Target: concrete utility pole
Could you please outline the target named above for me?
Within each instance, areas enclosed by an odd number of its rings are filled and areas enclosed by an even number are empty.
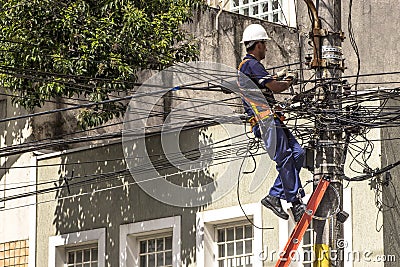
[[[310,67],[316,70],[316,77],[320,80],[317,85],[317,91],[323,92],[323,99],[320,100],[321,106],[317,107],[328,111],[324,117],[316,122],[315,129],[318,134],[317,140],[315,142],[316,154],[314,180],[317,181],[323,177],[330,177],[332,187],[337,190],[328,189],[315,215],[320,219],[313,219],[313,228],[316,234],[315,257],[314,267],[334,266],[339,267],[344,265],[343,252],[343,225],[337,220],[336,216],[330,216],[338,209],[342,210],[343,198],[343,188],[340,177],[343,173],[343,166],[342,162],[343,152],[342,138],[343,134],[343,128],[336,122],[334,118],[329,118],[329,110],[339,110],[343,107],[340,100],[342,88],[341,76],[344,69],[342,55],[342,43],[344,38],[341,29],[341,0],[330,0],[320,1],[316,0],[316,5],[314,5],[312,0],[305,0],[313,19],[312,41],[314,48],[314,55],[312,59],[309,63]]]

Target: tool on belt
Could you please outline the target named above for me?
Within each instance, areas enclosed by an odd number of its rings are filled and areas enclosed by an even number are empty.
[[[250,132],[252,132],[253,128],[257,125],[260,119],[262,120],[272,115],[273,113],[274,118],[278,118],[282,123],[285,119],[285,117],[283,113],[281,112],[273,112],[272,110],[268,110],[258,113],[259,115],[260,113],[259,118],[257,115],[249,118],[248,121],[251,127]]]

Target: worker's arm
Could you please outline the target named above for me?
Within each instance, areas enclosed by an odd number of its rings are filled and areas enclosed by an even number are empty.
[[[276,76],[274,76],[268,73],[260,62],[256,61],[253,61],[254,65],[251,65],[251,74],[261,87],[266,87],[272,91],[274,93],[280,93],[288,89],[292,83],[293,80],[289,78],[286,78],[282,80],[276,80],[279,78]]]
[[[273,93],[280,93],[288,89],[292,83],[292,80],[290,79],[286,80],[278,81],[275,79],[266,83],[265,86],[269,88]]]

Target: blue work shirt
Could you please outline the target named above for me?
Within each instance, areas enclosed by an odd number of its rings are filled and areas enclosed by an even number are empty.
[[[266,84],[274,79],[272,75],[268,73],[264,66],[251,54],[247,54],[243,59],[244,63],[240,66],[239,71],[249,77],[254,84],[259,88],[265,97],[270,107],[276,104],[276,101],[272,92],[266,85]],[[250,106],[244,100],[243,102],[245,111],[247,115],[251,117],[254,116],[254,113]]]

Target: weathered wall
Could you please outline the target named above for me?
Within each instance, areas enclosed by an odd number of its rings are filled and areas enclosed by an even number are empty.
[[[400,208],[398,196],[399,196],[400,185],[400,181],[399,177],[400,173],[400,169],[397,167],[389,171],[391,175],[392,179],[388,186],[383,186],[383,196],[382,201],[384,205],[382,212],[380,215],[383,219],[384,251],[386,255],[394,255],[396,260],[386,261],[385,266],[393,267],[398,266],[398,262],[400,258],[400,234],[399,230],[400,214]],[[385,141],[382,142],[382,166],[386,166],[394,163],[400,160],[399,154],[397,154],[400,148],[400,143],[399,139],[400,135],[398,128],[390,128],[382,131],[382,137]],[[388,106],[396,106],[400,105],[399,101],[390,101]]]
[[[370,74],[397,71],[399,70],[397,59],[400,48],[400,39],[396,31],[400,25],[400,21],[395,14],[399,9],[399,3],[394,1],[363,0],[365,1],[353,1],[352,14],[352,23],[356,42],[359,50],[361,63],[360,74]],[[354,238],[364,239],[359,236],[367,232],[372,234],[369,242],[360,240],[360,246],[369,247],[364,244],[373,242],[383,244],[384,249],[373,254],[394,255],[397,262],[389,259],[385,263],[381,262],[371,263],[367,266],[398,266],[400,241],[398,237],[399,219],[399,211],[398,202],[394,198],[395,191],[400,189],[400,185],[397,181],[398,167],[392,171],[394,184],[384,189],[384,202],[390,206],[396,206],[392,210],[385,206],[383,214],[378,211],[372,199],[367,202],[370,210],[364,212],[364,218],[360,218],[358,224],[353,223],[355,229],[361,230],[354,233]],[[377,161],[381,161],[381,166],[384,167],[388,164],[395,162],[400,159],[395,156],[400,144],[394,140],[389,142],[383,141],[380,148],[375,146],[374,156]],[[399,84],[385,84],[385,82],[399,81],[398,74],[392,75],[359,77],[360,89],[376,88],[377,86],[390,87],[395,87]],[[347,69],[344,75],[355,75],[357,71],[357,62],[356,56],[347,37],[343,45]],[[382,140],[399,137],[399,127],[388,129],[383,129],[378,137]],[[347,26],[349,9],[348,3],[342,2],[342,28],[348,38],[349,35]],[[368,183],[358,185],[359,191],[364,187],[365,192],[359,195],[359,203],[365,203],[364,193],[373,194],[368,185]],[[379,233],[374,229],[379,228],[383,223],[383,228]],[[355,82],[355,78],[350,78],[349,82]],[[378,220],[375,228],[375,220]],[[398,105],[398,102],[391,104]],[[370,222],[365,222],[366,218]]]
[[[392,34],[400,22],[391,11],[387,10],[398,10],[397,3],[390,1],[383,1],[365,0],[363,1],[353,1],[352,14],[352,24],[361,59],[360,74],[366,74],[398,70],[397,63],[392,59],[396,57],[399,48],[398,41],[398,35]],[[385,229],[379,232],[374,229],[382,224],[382,217],[377,215],[378,211],[375,206],[375,193],[371,188],[368,181],[363,182],[353,182],[348,185],[351,189],[352,195],[352,248],[355,252],[371,251],[373,256],[386,254],[394,249],[393,237],[388,238],[390,234],[396,236],[396,231],[387,233]],[[346,38],[343,43],[343,50],[346,69],[342,76],[352,76],[357,74],[357,59],[349,40],[348,20],[349,8],[349,1],[342,1],[342,30],[345,34]],[[379,142],[386,134],[375,129],[368,134],[368,138],[375,140],[373,153],[368,162],[372,168],[378,168],[385,165],[385,159],[381,164],[381,159],[392,156],[386,153],[389,144]],[[303,61],[305,55],[313,52],[312,48],[308,43],[308,34],[311,30],[311,23],[305,2],[298,1],[299,18],[299,31],[302,42]],[[395,75],[360,77],[358,90],[375,88],[379,85],[370,82],[380,83],[386,81],[398,80]],[[384,266],[383,262],[376,261],[368,262],[363,260],[354,262],[351,266]],[[360,174],[350,171],[349,166],[352,156],[348,155],[345,172],[350,178]],[[318,5],[323,5],[334,1],[313,1]],[[368,106],[379,106],[378,102],[373,103],[362,103]],[[347,77],[348,81],[352,84],[357,80],[353,77]],[[322,19],[322,28],[330,28]],[[398,266],[394,263],[385,263],[385,266]],[[393,220],[391,228],[397,225]],[[394,134],[398,129],[391,129]],[[386,224],[384,216],[383,222]],[[362,171],[359,167],[358,171]]]
[[[103,227],[107,229],[107,242],[106,248],[108,260],[106,266],[119,266],[119,226],[123,224],[172,216],[182,216],[182,259],[189,264],[194,264],[195,234],[193,227],[195,223],[195,213],[202,207],[188,208],[173,207],[158,201],[148,195],[135,184],[121,186],[123,182],[135,183],[128,172],[123,175],[112,175],[126,168],[123,158],[121,143],[107,146],[63,154],[59,156],[49,157],[38,161],[38,182],[53,181],[60,181],[59,184],[63,184],[63,177],[71,177],[70,184],[81,181],[91,179],[97,174],[106,173],[107,175],[95,180],[90,181],[82,186],[70,186],[70,194],[65,187],[55,192],[38,196],[37,216],[38,220],[37,243],[37,266],[47,266],[48,258],[48,242],[50,236]],[[182,132],[183,150],[190,150],[197,146],[200,138],[199,133],[200,129]],[[184,175],[185,183],[190,180],[194,182],[212,179],[213,172],[198,171],[196,175]],[[147,148],[149,153],[155,155],[161,153],[159,135],[148,139]],[[88,192],[107,187],[111,189],[102,192],[70,198],[67,197],[75,194]],[[146,151],[137,151],[139,159]],[[165,174],[169,173],[171,168],[160,171]],[[50,164],[56,164],[51,167],[39,167]],[[182,181],[182,177],[177,177],[176,182]],[[242,130],[241,126],[237,127]]]
[[[344,182],[344,185],[351,189],[351,226],[352,236],[346,236],[344,237],[347,242],[352,242],[351,246],[353,253],[360,253],[359,261],[357,256],[352,264],[353,267],[374,266],[383,266],[384,263],[375,259],[380,255],[384,255],[384,245],[385,239],[382,231],[378,230],[383,223],[382,218],[375,207],[376,201],[376,196],[375,191],[371,188],[369,180],[361,182]],[[375,129],[368,132],[367,137],[370,140],[374,140],[373,145],[374,149],[367,161],[368,165],[373,169],[378,169],[382,167],[381,158],[383,144],[378,140],[382,139],[380,130]],[[364,159],[357,152],[358,148],[354,146],[350,146],[345,167],[345,174],[349,177],[355,177],[360,175],[363,171],[362,167],[353,161],[354,156],[362,163]],[[362,103],[366,106],[376,106],[380,104],[376,102]],[[355,138],[359,141],[358,145],[364,147],[363,138]],[[366,257],[364,253],[372,253]]]
[[[31,140],[31,125],[29,121],[25,119],[13,120],[0,122],[0,154],[3,154],[0,158],[0,198],[4,198],[29,192],[30,188],[28,186],[30,181],[31,169],[30,167],[32,155],[32,153],[20,154],[14,149],[15,154],[6,155],[1,153],[10,152],[9,148],[13,145],[17,145]],[[29,238],[30,223],[29,216],[29,206],[25,206],[30,199],[25,198],[21,198],[4,202],[0,202],[0,243],[18,240],[25,240]],[[19,107],[12,104],[10,99],[2,95],[0,99],[0,119],[4,120],[14,117],[27,114],[27,112]],[[1,94],[5,93],[2,89]]]
[[[362,0],[364,1],[353,1],[352,14],[352,23],[356,40],[360,55],[361,61],[361,74],[369,74],[396,71],[399,70],[397,59],[400,49],[399,36],[397,30],[400,25],[400,21],[395,13],[400,10],[398,1]],[[348,70],[346,70],[345,75],[351,75],[356,74],[356,57],[348,38],[347,38],[343,46],[347,63]],[[364,77],[360,78],[360,82],[375,82],[398,81],[398,75],[387,75],[383,76],[378,76]],[[346,1],[342,6],[343,17],[342,21],[343,29],[349,37],[347,26],[349,6]],[[365,84],[360,87],[367,88],[377,86]],[[349,81],[355,81],[354,78]]]
[[[275,24],[250,18],[245,16],[228,12],[223,12],[218,15],[218,9],[211,8],[205,11],[195,11],[193,21],[183,27],[194,36],[198,41],[200,51],[199,60],[224,64],[235,70],[245,54],[244,46],[240,42],[242,37],[242,33],[246,26],[252,23],[260,23],[266,28],[268,33],[272,40],[269,42],[266,58],[263,62],[266,67],[274,67],[298,61],[298,53],[297,36],[293,31]],[[68,112],[54,113],[49,115],[37,117],[33,119],[34,136],[36,139],[51,138],[64,134],[78,132],[81,130],[77,125],[76,118],[79,110],[73,110]],[[45,107],[35,111],[41,111],[51,109],[71,107],[61,102],[73,102],[73,100],[64,99],[59,99],[60,103],[47,103]],[[116,126],[95,130],[90,132],[90,134],[100,134],[119,130],[121,126]],[[63,144],[53,149],[57,150],[75,147],[79,147],[79,144]],[[139,77],[139,82],[145,82],[150,76],[148,72],[143,72]],[[66,136],[68,138],[85,135],[88,133],[78,133]],[[123,120],[119,117],[109,123],[115,123]],[[217,96],[217,100],[222,98]],[[88,103],[83,101],[80,103]]]
[[[71,150],[59,155],[49,155],[38,160],[37,182],[56,181],[60,185],[65,185],[64,177],[70,178],[70,192],[64,187],[55,192],[38,195],[37,216],[38,220],[36,266],[46,266],[48,261],[48,253],[49,237],[74,232],[98,228],[106,228],[106,235],[107,266],[119,266],[119,225],[172,216],[182,216],[182,261],[187,266],[196,266],[196,234],[194,225],[196,225],[196,212],[233,206],[237,206],[236,182],[241,162],[241,158],[232,161],[228,164],[214,165],[199,171],[171,177],[170,181],[179,184],[206,184],[225,175],[231,179],[233,186],[227,195],[207,205],[190,208],[183,208],[171,206],[156,200],[148,195],[137,185],[129,174],[119,175],[112,175],[126,168],[123,158],[121,143],[101,147],[76,151]],[[242,204],[257,203],[265,196],[268,188],[277,175],[274,166],[266,155],[256,157],[257,169],[255,173],[245,175],[240,182],[240,196]],[[182,132],[180,136],[182,151],[189,151],[195,148],[202,142],[215,143],[219,146],[232,142],[217,143],[227,137],[227,130],[220,126],[194,129]],[[263,210],[263,227],[272,227],[276,230],[264,231],[263,244],[271,249],[279,249],[277,241],[279,238],[277,217],[267,210]],[[155,136],[147,138],[147,152],[159,161],[164,158],[157,156],[161,151],[160,136]],[[231,125],[229,131],[233,135],[243,133],[243,127],[240,123],[236,125]],[[111,188],[101,192],[69,198],[69,196],[90,192],[105,188]],[[249,159],[242,169],[249,171],[253,169],[253,162]],[[175,172],[175,168],[170,167],[166,169],[160,169],[161,174],[167,174]],[[139,150],[137,155],[138,159],[137,166],[141,166],[140,159],[145,151]],[[246,136],[240,136],[234,142],[245,142]],[[107,174],[93,181],[94,175],[102,173]],[[83,185],[75,186],[71,184],[84,181],[89,181]],[[253,186],[254,179],[258,179],[257,187]],[[273,266],[274,262],[266,262],[267,266]],[[133,141],[132,147],[136,147],[137,142]],[[255,260],[260,252],[255,251]],[[233,150],[231,156],[235,156],[236,150]],[[55,165],[48,167],[40,167],[46,165]],[[213,164],[219,163],[214,159]],[[308,175],[304,170],[303,175]],[[222,158],[219,162],[226,160]]]
[[[178,215],[182,215],[182,260],[189,266],[195,266],[195,233],[194,228],[196,211],[238,205],[235,189],[224,197],[206,207],[190,208],[184,209],[163,204],[147,195],[136,185],[112,189],[90,195],[61,199],[80,192],[89,192],[96,189],[121,185],[121,179],[115,177],[106,181],[100,179],[78,187],[70,187],[71,193],[65,187],[56,192],[37,196],[39,203],[37,208],[38,220],[36,266],[46,266],[48,259],[48,248],[49,236],[103,227],[107,228],[107,266],[118,266],[119,225],[139,221]],[[193,23],[187,24],[187,29],[199,39],[200,60],[225,64],[235,70],[245,53],[240,41],[243,29],[251,23],[262,23],[272,39],[268,47],[267,58],[263,63],[269,67],[298,61],[296,35],[289,30],[270,23],[248,18],[240,15],[224,12],[218,16],[218,29],[216,29],[217,10],[211,9],[204,12],[196,12]],[[63,177],[74,177],[71,181],[79,181],[80,176],[112,172],[125,169],[120,143],[113,145],[76,152],[70,151],[58,156],[44,158],[39,161],[39,165],[81,162],[77,164],[38,168],[37,176],[39,181],[59,180],[59,184],[63,184]],[[265,156],[257,157],[257,162],[263,162],[257,173],[246,175],[242,185],[242,203],[259,203],[276,176],[276,171],[266,163],[271,161]],[[200,178],[206,181],[217,177],[225,170],[234,180],[237,175],[240,161],[234,161],[231,166],[212,167],[195,175],[182,176],[185,181]],[[185,147],[197,146],[203,132],[195,129],[183,134],[180,138]],[[187,93],[175,92],[179,96],[220,100],[228,96],[222,93],[196,92]],[[278,231],[267,231],[264,239],[267,245],[277,249]],[[278,228],[278,220],[271,212],[264,210],[264,226]],[[208,128],[214,141],[227,137],[222,130],[216,126]],[[160,152],[159,137],[150,137],[149,148],[155,154]],[[252,178],[261,178],[261,185],[248,194]],[[217,109],[205,108],[202,112],[219,114]],[[235,133],[243,133],[243,126],[240,122],[236,127]],[[124,179],[129,182],[134,182],[128,174]],[[236,107],[236,112],[242,113],[240,105]],[[251,169],[252,165],[250,161],[247,168]],[[145,151],[137,151],[139,156]],[[232,102],[239,104],[237,100]]]
[[[217,9],[212,8],[204,13],[198,11],[195,15],[193,22],[188,25],[188,31],[194,34],[199,41],[200,49],[200,60],[222,63],[236,69],[245,54],[244,46],[240,42],[242,38],[242,34],[244,30],[249,24],[256,23],[263,25],[271,39],[268,44],[266,58],[262,62],[267,68],[279,66],[289,63],[298,62],[298,48],[297,35],[291,30],[269,22],[260,20],[229,12],[222,12],[219,16]]]
[[[364,0],[362,1],[353,1],[352,12],[352,25],[355,38],[361,59],[360,74],[370,74],[395,71],[398,71],[398,64],[396,60],[400,45],[398,41],[399,37],[396,31],[400,25],[400,21],[393,12],[388,12],[399,10],[398,2],[394,1]],[[343,76],[351,76],[356,75],[357,71],[357,58],[349,39],[348,19],[349,11],[349,1],[341,2],[342,12],[342,30],[345,34],[346,39],[342,42],[346,69]],[[307,11],[307,7],[304,1],[298,1],[298,27],[300,36],[302,40],[303,56],[308,53],[312,53],[312,46],[308,45],[308,35],[311,30],[311,23]],[[359,77],[359,88],[362,89],[376,87],[376,84],[362,84],[371,82],[398,81],[397,75],[387,75],[383,76]],[[329,27],[322,19],[322,27],[329,29]],[[348,79],[350,83],[354,83],[356,78],[350,77]],[[315,1],[321,5],[325,4],[320,1]],[[327,1],[328,4],[334,1]]]
[[[194,232],[190,230],[195,216],[191,209],[182,210],[162,205],[142,192],[137,194],[138,188],[132,185],[131,193],[118,189],[104,193],[100,193],[96,203],[85,197],[73,199],[54,201],[57,196],[67,196],[66,190],[53,194],[42,195],[38,198],[38,202],[50,200],[49,203],[38,204],[38,214],[37,218],[38,226],[37,239],[38,245],[37,266],[47,266],[47,248],[48,236],[63,233],[103,226],[109,227],[108,232],[110,253],[117,253],[116,230],[112,225],[145,219],[157,218],[172,214],[183,214],[190,221],[184,230],[187,236],[183,236],[184,246],[189,250],[182,255],[190,262],[193,257]],[[217,10],[211,9],[202,13],[197,11],[193,22],[186,27],[199,39],[200,53],[200,60],[220,62],[235,69],[245,54],[243,48],[239,43],[244,28],[251,23],[263,23],[272,39],[266,58],[264,62],[266,66],[274,66],[292,62],[297,60],[297,53],[296,36],[288,30],[267,22],[262,22],[239,15],[223,12],[218,19],[218,31],[216,25]],[[2,147],[34,140],[43,140],[79,130],[74,119],[76,112],[72,111],[35,117],[28,121],[24,119],[3,123],[2,134]],[[20,240],[29,238],[29,207],[9,210],[0,210],[0,221],[13,223],[1,223],[0,234],[0,241]],[[6,171],[2,173],[1,185],[5,183],[18,185],[30,183],[30,169],[32,153],[22,155],[3,157],[1,163],[3,167],[25,166],[25,168]],[[105,163],[115,156],[122,159],[120,148],[115,148],[105,152],[94,150],[87,153],[92,153],[93,157],[87,154],[80,154],[41,161],[58,165],[65,161],[84,160],[95,158]],[[94,164],[86,169],[75,166],[66,168],[66,175],[70,175],[72,170],[75,170],[74,176],[81,174],[89,174],[102,170],[106,171],[117,167],[114,161],[112,165]],[[39,182],[61,177],[58,171],[64,172],[63,167],[56,166],[47,168],[40,167],[37,173]],[[12,105],[10,99],[7,99],[7,112],[2,118],[16,116],[29,113],[23,109]],[[10,201],[5,204],[5,209],[26,205],[28,201],[27,197],[14,201]],[[60,103],[47,103],[42,109],[35,109],[35,112],[66,107],[70,106]],[[261,196],[265,194],[265,187],[262,191],[250,199],[245,198],[244,202],[258,202]],[[155,213],[141,207],[142,203],[151,203],[151,206],[158,207]],[[31,189],[27,187],[22,190],[9,192],[0,197],[27,192]],[[59,150],[71,147],[79,147],[83,145],[68,145],[62,144],[51,149]],[[115,207],[122,208],[121,212],[106,219],[110,212],[116,212]],[[227,96],[220,93],[212,96],[216,101]],[[233,195],[228,202],[223,201],[216,205],[230,205],[234,199]],[[117,266],[116,261],[117,257],[111,257],[109,266]],[[125,204],[131,202],[138,205],[134,210]],[[140,77],[142,82],[150,75],[146,73]],[[198,93],[198,96],[211,96],[207,93]],[[103,129],[94,132],[101,133],[108,131]],[[94,215],[100,213],[100,218],[96,219]],[[113,201],[104,201],[108,197]],[[86,209],[89,205],[93,209]],[[123,169],[123,164],[118,166]],[[7,190],[11,185],[6,185]],[[239,107],[237,111],[242,112]]]

